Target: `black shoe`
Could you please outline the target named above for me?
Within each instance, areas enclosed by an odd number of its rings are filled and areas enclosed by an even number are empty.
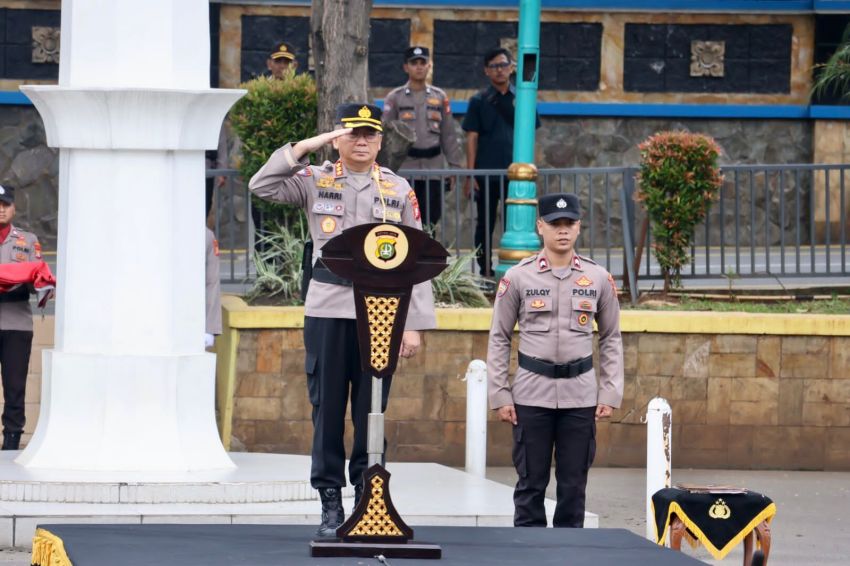
[[[357,507],[363,494],[363,483],[359,483],[354,486],[354,508]]]
[[[19,450],[20,443],[20,439],[22,434],[21,432],[9,432],[3,431],[3,439],[2,450]]]
[[[317,531],[317,536],[325,538],[332,538],[336,537],[336,529],[341,526],[345,519],[340,488],[320,488],[319,492],[322,503],[322,521]]]

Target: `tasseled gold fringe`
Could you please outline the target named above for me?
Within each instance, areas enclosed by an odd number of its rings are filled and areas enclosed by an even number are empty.
[[[65,551],[62,539],[50,532],[41,528],[37,528],[33,541],[31,564],[35,566],[73,566]]]

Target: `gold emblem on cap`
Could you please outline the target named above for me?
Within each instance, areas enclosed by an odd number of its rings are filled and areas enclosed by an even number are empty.
[[[280,45],[279,50],[280,51],[284,53],[288,52],[287,51],[287,48],[285,44],[281,44],[283,45]]]
[[[361,118],[371,118],[372,114],[368,107],[364,105],[358,112],[358,116]]]

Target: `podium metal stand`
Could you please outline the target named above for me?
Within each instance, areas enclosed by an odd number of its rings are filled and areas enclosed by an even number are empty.
[[[430,280],[446,268],[448,253],[442,245],[422,231],[407,226],[383,223],[372,223],[349,228],[322,247],[322,261],[334,274],[352,281],[356,313],[358,337],[362,369],[372,374],[371,411],[368,416],[367,449],[369,467],[363,477],[363,496],[351,515],[337,530],[337,539],[317,540],[310,543],[312,557],[348,556],[352,557],[441,558],[441,548],[437,545],[412,542],[413,530],[404,522],[392,503],[389,486],[390,473],[382,466],[384,439],[384,416],[382,412],[382,389],[380,380],[393,374],[397,366],[405,323],[414,285]]]

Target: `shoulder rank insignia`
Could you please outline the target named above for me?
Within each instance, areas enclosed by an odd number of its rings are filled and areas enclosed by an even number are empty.
[[[582,275],[576,282],[577,285],[581,287],[587,287],[592,285],[593,283],[594,282],[585,275]]]
[[[343,176],[344,172],[343,165],[340,159],[335,163],[334,167],[335,177],[339,177]]]
[[[582,262],[578,254],[574,254],[573,259],[573,265],[575,269],[582,269]]]
[[[320,176],[316,182],[316,186],[320,188],[328,188],[334,186],[334,178],[326,176]]]
[[[548,261],[546,257],[542,256],[541,255],[538,259],[538,269],[541,271],[548,269]]]
[[[502,277],[500,280],[498,285],[496,297],[498,298],[503,296],[508,290],[510,285],[510,281],[506,278]]]

